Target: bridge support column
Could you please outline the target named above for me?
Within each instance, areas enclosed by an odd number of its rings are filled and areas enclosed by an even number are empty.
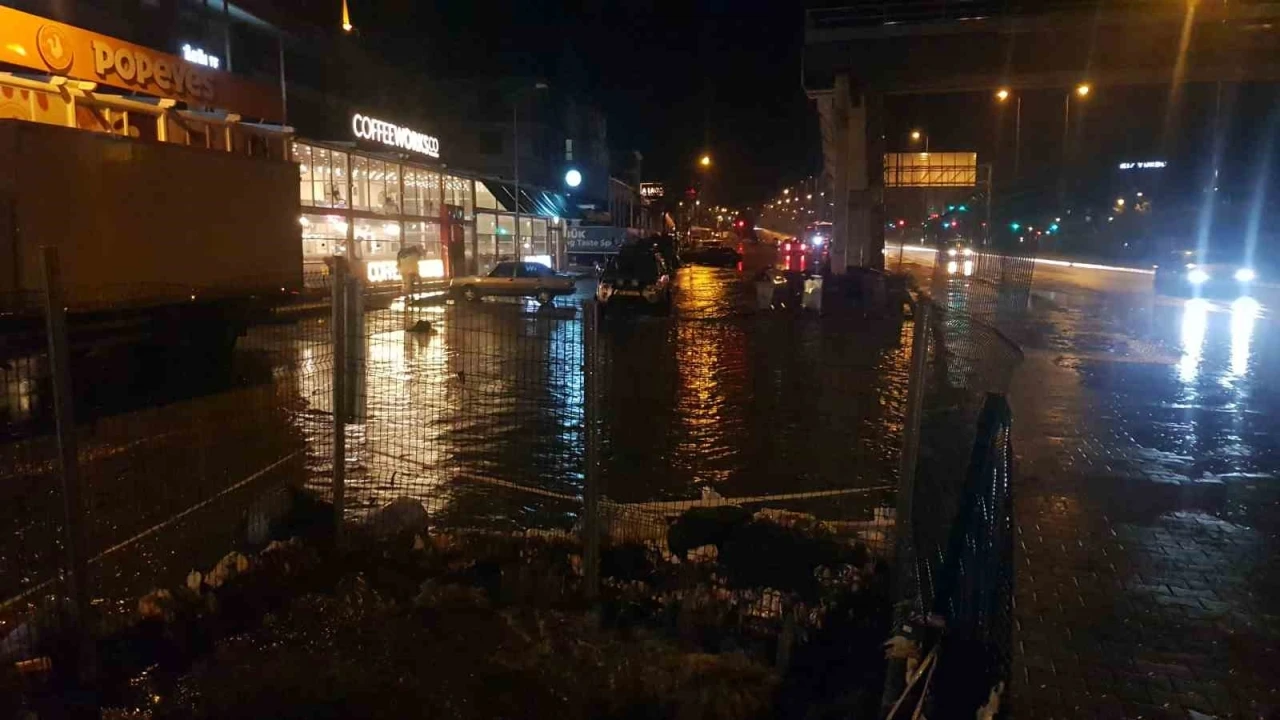
[[[827,174],[832,178],[834,207],[831,253],[832,272],[841,274],[854,267],[882,268],[884,240],[883,213],[883,94],[868,90],[854,91],[850,74],[836,75],[833,90],[817,97],[823,139],[824,161]]]

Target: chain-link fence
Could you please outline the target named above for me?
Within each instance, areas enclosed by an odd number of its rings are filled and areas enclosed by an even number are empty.
[[[1000,501],[971,469],[984,394],[1002,391],[1017,355],[985,319],[1010,302],[1004,265],[989,290],[970,276],[968,294],[944,284],[939,297],[965,297],[971,307],[918,307],[914,323],[795,312],[705,311],[715,300],[693,281],[685,289],[690,315],[603,314],[585,292],[541,304],[522,296],[453,301],[438,290],[397,296],[365,293],[340,270],[304,284],[311,290],[233,329],[227,353],[199,359],[168,338],[108,346],[126,314],[70,316],[67,364],[50,361],[50,324],[38,298],[16,299],[4,343],[4,437],[5,547],[0,556],[0,653],[5,661],[82,663],[59,648],[61,621],[97,637],[127,627],[163,589],[220,582],[229,555],[302,533],[343,540],[342,527],[385,537],[408,530],[414,545],[448,549],[473,574],[502,573],[516,561],[540,576],[531,586],[562,600],[593,602],[607,622],[661,626],[710,649],[744,651],[810,669],[796,676],[816,677],[855,666],[868,687],[884,678],[878,643],[888,634],[891,568],[910,567],[899,595],[922,613],[938,608],[962,618],[988,577],[955,566],[977,541],[1000,545],[987,513]],[[59,439],[72,442],[71,464],[59,462]],[[54,403],[59,388],[70,388],[70,408]],[[69,480],[81,501],[64,503]],[[76,432],[58,433],[61,418]]]
[[[1035,259],[939,250],[927,293],[913,303],[913,355],[899,499],[899,561],[896,567],[896,626],[900,633],[886,689],[886,703],[894,703],[890,714],[903,717],[911,702],[931,717],[972,717],[980,707],[996,708],[1008,681],[1011,655],[1013,560],[1013,465],[1010,416],[1004,394],[1023,355],[1004,330],[1013,330],[1026,311]]]
[[[324,453],[333,424],[324,415],[334,353],[327,324],[293,315],[288,306],[248,306],[218,301],[150,305],[98,304],[91,307],[67,306],[61,297],[56,255],[49,255],[48,292],[41,296],[7,298],[0,322],[0,377],[3,383],[0,443],[0,594],[0,695],[8,696],[13,680],[74,685],[95,674],[94,647],[101,638],[124,630],[159,599],[172,588],[202,584],[216,587],[225,573],[228,553],[247,550],[296,533],[298,502],[310,456]]]

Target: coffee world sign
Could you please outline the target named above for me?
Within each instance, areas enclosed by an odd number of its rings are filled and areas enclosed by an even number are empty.
[[[434,158],[440,158],[440,143],[438,138],[408,128],[357,113],[352,116],[352,132],[356,138],[366,140],[398,149],[417,153]]]

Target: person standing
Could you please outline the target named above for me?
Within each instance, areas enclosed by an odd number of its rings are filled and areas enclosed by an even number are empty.
[[[400,249],[397,254],[397,268],[401,278],[403,291],[407,302],[416,291],[420,275],[419,264],[424,255],[422,247],[416,244],[411,244]]]

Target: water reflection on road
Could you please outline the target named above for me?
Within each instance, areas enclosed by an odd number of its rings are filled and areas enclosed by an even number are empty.
[[[873,326],[859,318],[756,310],[739,269],[687,267],[678,272],[674,309],[668,318],[649,313],[610,312],[600,325],[601,471],[607,496],[625,502],[697,497],[705,487],[730,497],[893,483],[908,353],[896,324]],[[583,321],[579,305],[594,289],[584,280],[577,295],[544,310],[523,301],[489,301],[410,309],[408,320],[429,320],[430,333],[405,332],[406,314],[399,306],[367,313],[364,384],[356,422],[348,428],[348,504],[355,514],[406,494],[424,499],[438,513],[501,526],[542,524],[572,510],[582,489],[584,461]],[[322,488],[330,476],[328,377],[318,373],[297,387],[295,420],[311,439],[310,482]],[[298,348],[298,359],[305,362],[308,349]]]

